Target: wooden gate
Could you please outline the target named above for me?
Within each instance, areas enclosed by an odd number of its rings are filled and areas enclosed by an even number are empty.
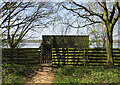
[[[41,65],[43,63],[51,63],[52,59],[51,55],[52,53],[46,51],[47,52],[44,52],[45,50],[42,49],[42,46],[40,46],[40,61]]]

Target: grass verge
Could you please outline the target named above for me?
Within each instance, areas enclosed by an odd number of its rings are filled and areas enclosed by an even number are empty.
[[[2,85],[7,84],[5,83],[10,84],[19,83],[19,85],[21,84],[22,85],[23,81],[23,78],[26,77],[31,73],[35,72],[37,69],[38,71],[38,69],[40,66],[40,64],[34,65],[23,65],[13,64],[15,63],[8,64],[7,62],[3,62],[2,65]]]
[[[97,67],[93,66],[89,67],[79,66],[73,66],[68,65],[64,66],[54,70],[55,74],[55,78],[53,82],[53,84],[59,83],[57,84],[64,83],[73,84],[77,83],[75,84],[86,83],[117,83],[119,82],[120,68],[120,67],[109,67],[101,66]]]

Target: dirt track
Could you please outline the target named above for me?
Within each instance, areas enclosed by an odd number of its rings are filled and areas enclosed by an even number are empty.
[[[37,83],[50,83],[51,84],[54,78],[54,74],[52,70],[52,66],[51,68],[50,64],[42,64],[40,69],[34,73],[29,75],[30,76],[26,78],[23,85],[25,84],[29,84],[32,83],[30,84]]]

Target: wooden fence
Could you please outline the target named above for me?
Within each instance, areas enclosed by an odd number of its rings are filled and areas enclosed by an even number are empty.
[[[62,64],[63,65],[81,65],[88,66],[86,65],[93,66],[98,66],[103,65],[103,66],[107,64],[107,56],[106,49],[104,48],[88,48],[84,49],[74,48],[53,48],[52,51],[52,65],[55,66]],[[118,66],[119,64],[120,66],[120,48],[114,48],[113,51],[113,55],[114,65]]]
[[[12,61],[18,64],[39,64],[41,60],[40,53],[40,49],[38,48],[22,48],[12,49],[14,50],[4,48],[2,51],[2,57],[3,61],[8,60],[6,61],[11,61],[11,57],[12,59]]]

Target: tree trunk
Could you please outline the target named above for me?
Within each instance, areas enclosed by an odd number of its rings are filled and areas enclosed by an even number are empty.
[[[14,56],[13,56],[15,53],[15,46],[10,44],[9,43],[10,51],[10,62],[13,62],[14,60]]]
[[[113,49],[113,45],[112,32],[113,31],[109,30],[109,27],[106,32],[107,42],[107,49],[106,47],[107,53],[107,65],[109,66],[113,66],[113,51],[112,53]]]
[[[103,48],[107,47],[106,46],[105,36],[104,35],[103,24],[102,25],[102,36]]]

